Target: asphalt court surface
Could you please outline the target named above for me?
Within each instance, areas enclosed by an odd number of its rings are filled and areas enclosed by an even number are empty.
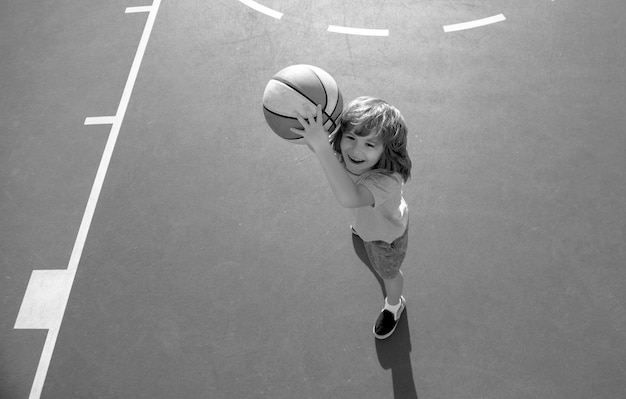
[[[497,1],[349,2],[259,1],[284,15],[277,20],[238,1],[195,2],[163,0],[158,10],[87,237],[42,390],[41,398],[260,398],[324,397],[393,398],[614,398],[626,390],[625,305],[626,138],[624,134],[626,94],[624,5],[616,0],[593,5],[583,1]],[[128,2],[19,2],[0,4],[0,188],[0,252],[2,312],[0,355],[0,398],[26,398],[30,393],[48,330],[14,328],[32,271],[66,269],[111,126],[84,126],[85,118],[115,115],[147,18],[147,13],[125,13]],[[395,336],[386,342],[375,342],[370,329],[383,302],[379,282],[355,253],[349,230],[349,212],[337,206],[314,156],[304,147],[285,143],[267,129],[259,103],[266,82],[277,70],[294,63],[314,64],[334,75],[346,100],[364,94],[385,98],[403,111],[409,126],[413,176],[404,193],[412,213],[409,252],[405,265],[407,311]],[[328,25],[389,30],[389,37],[369,37],[327,32]],[[484,27],[448,33],[442,27],[501,14],[507,19]]]

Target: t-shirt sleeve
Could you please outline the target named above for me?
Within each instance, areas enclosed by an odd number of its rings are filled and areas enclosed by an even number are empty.
[[[402,189],[402,178],[397,174],[373,173],[364,177],[358,184],[361,184],[367,188],[373,195],[375,202],[373,206],[374,208],[382,204]]]

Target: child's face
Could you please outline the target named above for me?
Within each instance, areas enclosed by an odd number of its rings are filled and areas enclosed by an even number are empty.
[[[350,131],[345,131],[342,135],[340,143],[341,152],[346,166],[349,171],[354,174],[359,175],[371,169],[377,164],[381,157],[383,152],[383,142],[376,136],[374,132],[370,132],[367,136],[361,137]]]

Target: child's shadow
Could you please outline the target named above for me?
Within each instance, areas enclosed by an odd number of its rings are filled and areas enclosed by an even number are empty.
[[[394,395],[394,399],[418,399],[414,381],[410,356],[411,348],[411,344],[407,310],[405,309],[399,321],[399,323],[395,331],[389,338],[382,340],[375,339],[376,351],[380,365],[386,370],[391,369]],[[373,268],[367,255],[362,239],[353,233],[352,237],[354,249],[357,255],[370,270],[377,280],[381,287],[383,298],[386,297],[385,287],[382,279]]]

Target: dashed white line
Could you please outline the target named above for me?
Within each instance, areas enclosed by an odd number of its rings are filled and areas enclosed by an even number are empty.
[[[502,13],[491,17],[460,23],[443,26],[443,31],[447,33],[480,27],[506,20],[506,18]],[[386,37],[390,34],[388,29],[378,29],[356,28],[333,25],[329,25],[326,31],[333,33],[367,36],[371,36]],[[252,0],[239,0],[239,2],[259,12],[276,19],[282,19],[283,13],[272,9]],[[134,7],[135,10],[141,7]],[[127,8],[127,12],[130,12]]]
[[[335,33],[355,35],[370,36],[377,36],[382,37],[389,36],[389,29],[373,29],[355,28],[332,25],[329,25],[327,31]]]
[[[475,28],[499,22],[506,20],[505,16],[503,14],[499,14],[494,16],[467,22],[449,25],[444,26],[443,29],[445,33]]]
[[[256,2],[252,0],[239,0],[241,3],[247,6],[268,16],[272,17],[276,19],[281,19],[283,15],[284,14],[280,12],[267,7]]]

